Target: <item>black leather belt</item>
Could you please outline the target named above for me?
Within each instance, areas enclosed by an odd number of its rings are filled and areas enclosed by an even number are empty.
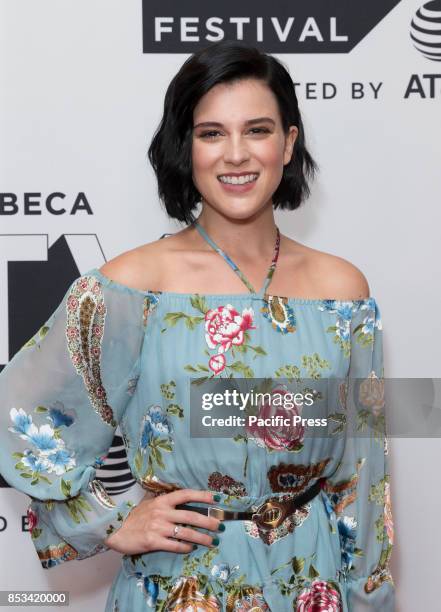
[[[227,510],[215,507],[199,507],[186,504],[175,505],[175,508],[195,511],[208,516],[213,516],[221,520],[253,520],[264,530],[269,530],[278,527],[287,517],[316,496],[324,485],[326,478],[321,478],[309,488],[294,498],[286,500],[276,500],[272,499],[265,502],[254,511],[237,511]]]

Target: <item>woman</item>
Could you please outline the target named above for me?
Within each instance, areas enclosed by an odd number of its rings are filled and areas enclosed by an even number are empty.
[[[281,611],[288,610],[393,610],[394,587],[388,566],[393,539],[386,441],[382,429],[382,328],[379,310],[362,273],[348,261],[306,246],[280,233],[274,218],[274,208],[295,210],[309,194],[308,180],[317,168],[305,145],[305,135],[293,83],[285,67],[274,58],[244,44],[224,40],[188,58],[167,89],[163,118],[148,153],[158,178],[159,194],[169,216],[188,226],[165,239],[133,249],[76,279],[49,320],[12,360],[0,377],[2,473],[11,485],[33,496],[29,511],[32,537],[44,568],[67,560],[81,559],[111,548],[125,555],[108,597],[106,611],[176,610]],[[218,427],[215,438],[201,432],[197,393],[232,388],[234,379],[241,386],[252,380],[256,390],[269,393],[264,401],[232,412],[246,417],[243,425],[227,436]],[[110,499],[96,475],[118,425],[122,432],[132,473],[147,495],[137,504]],[[327,408],[331,426],[322,436],[309,435],[308,423],[284,418],[310,416],[307,406],[273,407],[271,399],[288,397],[293,387],[311,392],[318,409]],[[353,409],[357,426],[366,434],[346,435]],[[200,201],[203,207],[197,219],[192,214]]]

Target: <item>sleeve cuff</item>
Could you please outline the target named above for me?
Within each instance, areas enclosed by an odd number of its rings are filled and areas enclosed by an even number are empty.
[[[32,539],[43,567],[48,569],[62,562],[74,559],[80,560],[110,549],[104,543],[105,539],[120,528],[123,522],[135,505],[131,500],[123,501],[118,504],[108,495],[100,481],[95,479],[89,482],[86,488],[76,496],[63,501],[51,500],[47,501],[33,500],[28,509],[28,517]]]
[[[346,583],[346,592],[349,612],[373,612],[379,610],[383,612],[395,612],[395,588],[392,576],[388,568],[378,566],[370,576],[347,578]]]

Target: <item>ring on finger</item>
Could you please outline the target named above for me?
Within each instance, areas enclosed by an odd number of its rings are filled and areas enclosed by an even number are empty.
[[[176,538],[177,536],[179,531],[182,527],[182,525],[175,525],[173,532],[173,536],[171,537]]]

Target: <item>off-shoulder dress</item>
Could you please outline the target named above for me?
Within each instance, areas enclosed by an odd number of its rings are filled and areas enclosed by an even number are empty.
[[[198,231],[242,279],[248,291],[238,294],[198,294],[134,289],[112,280],[95,267],[73,280],[53,314],[0,373],[0,472],[10,485],[30,496],[29,516],[32,541],[44,568],[105,551],[104,539],[121,526],[134,503],[110,497],[97,476],[118,426],[123,436],[131,472],[140,486],[159,495],[180,488],[208,489],[221,495],[216,507],[233,510],[255,510],[268,500],[291,499],[321,479],[324,484],[317,495],[274,528],[262,529],[252,520],[228,520],[215,548],[200,546],[187,555],[160,551],[124,556],[107,598],[106,612],[176,611],[355,611],[360,609],[386,612],[394,610],[394,584],[388,567],[393,541],[387,440],[384,428],[382,326],[378,304],[373,297],[358,300],[310,299],[272,295],[269,288],[278,258],[280,235],[278,231],[273,258],[261,291],[257,292],[230,258],[195,221]],[[228,379],[255,383],[272,396],[307,388],[328,415],[326,436],[308,435],[308,424],[258,426],[249,422],[236,436],[191,435],[191,392],[216,382],[226,384]],[[241,414],[271,417],[279,410],[265,400],[255,409]],[[309,408],[294,405],[294,413],[307,418]]]

